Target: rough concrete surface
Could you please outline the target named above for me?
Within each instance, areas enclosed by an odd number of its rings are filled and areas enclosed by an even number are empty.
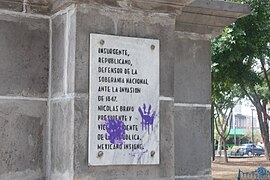
[[[51,102],[51,112],[50,116],[51,120],[51,162],[51,179],[56,180],[60,180],[62,179],[69,180],[73,179],[73,157],[74,139],[73,141],[74,133],[74,108],[73,110],[74,102],[72,99],[68,100],[54,101]]]
[[[0,9],[4,9],[9,10],[21,12],[23,11],[23,0],[9,1],[4,0],[0,0]]]
[[[88,8],[78,7],[77,13],[76,30],[76,52],[75,85],[75,93],[88,93],[88,89],[89,85],[88,82],[89,70],[88,72],[89,65],[88,60],[89,62],[89,45],[90,33],[111,34],[115,34],[113,18],[111,15],[101,14],[99,12],[99,8],[95,8],[91,7]]]
[[[34,13],[45,14],[49,14],[50,12],[50,6],[51,6],[48,0],[11,0],[13,1],[7,0],[0,0],[0,9],[8,10],[12,11],[21,12]]]
[[[186,38],[178,38],[177,35],[175,39],[176,41],[176,45],[175,56],[176,58],[174,66],[174,99],[176,103],[188,103],[207,104],[211,104],[211,80],[210,61],[211,57],[210,50],[210,41],[202,40],[193,40]]]
[[[65,13],[66,14],[61,14],[52,19],[52,46],[56,48],[52,48],[52,68],[51,89],[51,96],[54,97],[63,96],[65,92],[64,87],[66,82],[65,81],[65,73],[66,73],[65,69],[67,68],[66,62],[66,52],[67,50],[65,46],[66,46],[66,36],[67,30],[66,32],[67,25],[66,27],[67,19],[67,14]]]
[[[49,23],[48,19],[39,19],[33,18],[17,17],[10,15],[0,15],[0,58],[0,85],[0,95],[42,97],[47,97],[48,72],[49,52],[49,31],[48,27]]]
[[[174,119],[175,151],[175,172],[176,176],[194,176],[202,176],[198,179],[203,178],[203,176],[211,176],[211,144],[210,140],[211,120],[211,111],[209,108],[189,107],[174,107]]]
[[[24,0],[26,1],[24,6],[25,6],[23,10],[24,11],[28,13],[32,13],[45,14],[50,14],[51,10],[50,9],[51,4],[50,6],[49,0]]]
[[[50,0],[51,4],[51,10],[52,12],[56,12],[60,9],[62,8],[60,7],[67,6],[67,4],[69,4],[73,1],[75,0]]]
[[[177,17],[175,30],[183,32],[201,34],[207,35],[213,37],[218,36],[222,31],[224,27],[229,25],[237,20],[238,18],[249,15],[250,11],[250,6],[242,4],[231,2],[226,2],[222,0],[196,0],[191,3],[183,8],[183,12],[179,15]]]
[[[52,48],[52,67],[51,90],[51,95],[53,98],[63,96],[67,94],[74,93],[75,71],[75,64],[76,30],[76,11],[73,5],[64,12],[52,18],[52,46],[57,48]]]
[[[3,180],[43,180],[46,178],[42,177],[42,171],[40,169],[32,170],[26,169],[28,170],[22,171],[18,171],[2,174],[0,175],[0,179]]]
[[[68,52],[67,57],[68,55],[67,64],[67,93],[74,93],[75,87],[75,61],[76,43],[76,9],[73,5],[68,11],[68,15],[67,13],[68,22],[67,26],[68,30]]]
[[[30,176],[41,178],[45,177],[44,176],[43,171],[44,163],[43,158],[43,154],[47,152],[44,149],[43,144],[46,138],[43,133],[44,133],[46,126],[47,105],[46,102],[33,101],[21,100],[0,100],[0,142],[1,146],[0,151],[0,179],[19,179]]]

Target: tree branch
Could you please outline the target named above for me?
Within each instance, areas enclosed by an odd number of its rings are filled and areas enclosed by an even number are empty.
[[[219,118],[214,118],[216,129],[219,135],[222,137],[222,135],[218,127],[217,119]]]
[[[268,88],[269,92],[270,90],[270,83],[267,73],[267,71],[265,67],[265,63],[261,57],[260,60],[262,68],[261,66],[261,68],[263,72],[265,78]]]
[[[255,104],[255,102],[252,98],[252,97],[242,85],[240,85],[240,87],[248,98],[251,102],[253,104]]]
[[[254,100],[255,98],[255,102],[254,106],[258,107],[259,105],[259,108],[261,111],[262,112],[265,114],[266,114],[266,110],[264,113],[264,108],[260,101],[260,98],[255,89],[253,89],[255,96]]]
[[[230,123],[229,130],[225,138],[226,140],[229,135],[232,127],[231,128],[231,123],[232,119],[231,117]],[[231,113],[229,117],[232,115]]]
[[[228,126],[229,119],[231,118],[233,108],[230,108],[230,110],[229,114],[226,119],[226,124],[224,125]]]

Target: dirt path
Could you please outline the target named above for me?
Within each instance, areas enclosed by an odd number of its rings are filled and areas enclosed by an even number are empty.
[[[243,158],[229,158],[229,163],[223,163],[223,161],[220,157],[216,157],[215,163],[214,161],[212,164],[212,171],[213,179],[216,180],[235,180],[237,176],[238,170],[239,169],[243,170],[244,171],[252,171],[256,170],[259,166],[263,166],[268,170],[270,171],[270,162],[265,160],[265,158],[263,157],[259,157],[247,158],[249,157]]]

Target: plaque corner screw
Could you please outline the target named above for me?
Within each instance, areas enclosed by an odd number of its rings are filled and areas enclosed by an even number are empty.
[[[151,45],[151,49],[154,50],[155,49],[155,45]]]
[[[100,39],[100,44],[103,45],[104,45],[105,41],[102,39],[101,41]]]
[[[152,158],[155,154],[155,151],[151,151],[150,155],[151,155]]]
[[[104,153],[101,151],[99,151],[97,156],[100,157],[102,157]]]

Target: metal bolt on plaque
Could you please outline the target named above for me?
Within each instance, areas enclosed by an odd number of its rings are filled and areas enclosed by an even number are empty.
[[[155,49],[155,45],[151,45],[151,49],[154,50]]]
[[[151,157],[153,157],[155,155],[155,151],[151,151],[150,155],[151,153]]]
[[[104,45],[105,41],[104,40],[100,40],[100,44],[103,45]]]
[[[99,151],[97,156],[100,157],[102,157],[104,153],[101,151]]]

